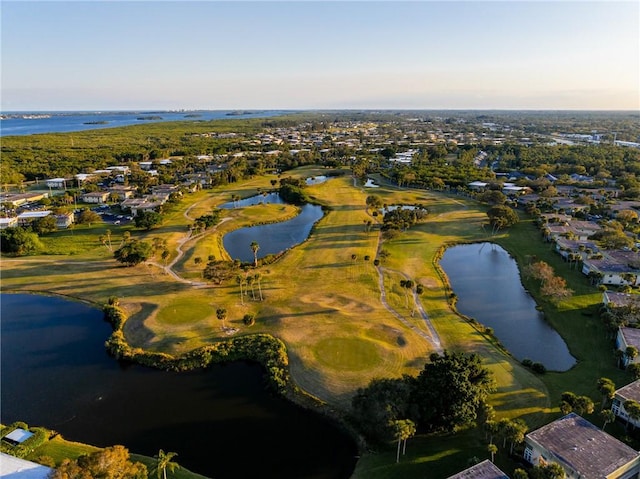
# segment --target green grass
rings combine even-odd
[[[373,342],[358,338],[328,338],[316,343],[313,351],[318,361],[327,367],[337,370],[356,371],[364,370],[370,367],[377,366],[382,360],[381,354],[378,348]]]
[[[208,317],[215,314],[215,309],[203,302],[198,302],[189,297],[177,297],[167,303],[158,313],[156,319],[160,324],[167,325],[173,325],[196,324],[200,321],[204,320]]]
[[[33,460],[41,456],[50,456],[58,466],[65,458],[76,459],[82,455],[89,454],[100,450],[100,448],[85,444],[65,440],[62,436],[58,435],[45,443],[27,456],[27,460]]]

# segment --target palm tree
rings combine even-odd
[[[606,410],[602,410],[600,414],[604,421],[602,428],[603,432],[608,423],[612,423],[615,419],[615,414],[612,410],[608,409],[604,409]]]
[[[633,346],[629,346],[625,349],[624,353],[625,359],[625,365],[627,365],[631,363],[638,355],[638,349]]]
[[[623,406],[627,413],[629,418],[633,420],[634,431],[636,426],[636,421],[640,420],[640,404],[637,402],[632,400],[628,400],[623,403]],[[627,420],[627,428],[630,420]]]
[[[396,463],[400,462],[399,461],[400,451],[401,442],[404,441],[403,454],[404,455],[406,451],[406,442],[409,438],[414,436],[416,431],[416,427],[414,422],[410,420],[406,419],[407,420],[398,420],[394,421],[393,425],[394,429],[394,437],[398,440],[397,453]]]
[[[236,278],[236,283],[240,286],[240,290],[241,304],[244,305],[243,294],[243,287],[244,279],[241,275],[237,275]]]
[[[258,286],[260,301],[263,301],[263,297],[261,287],[261,275],[260,273],[256,273],[255,275],[254,273],[254,279]]]
[[[223,329],[226,329],[225,326],[224,322],[227,316],[227,310],[224,308],[218,308],[216,311],[216,315],[218,319],[222,321]]]
[[[257,267],[258,265],[257,253],[260,248],[259,244],[255,241],[253,241],[250,246],[254,256],[254,267]]]
[[[487,450],[491,455],[491,462],[494,462],[495,453],[499,450],[498,449],[496,445],[491,443],[487,446]]]
[[[599,391],[600,391],[602,395],[601,410],[605,409],[606,403],[607,405],[608,400],[613,399],[615,392],[615,387],[614,383],[610,379],[605,377],[601,377],[597,382],[597,387]]]
[[[167,479],[166,469],[169,468],[170,472],[174,472],[174,470],[181,467],[176,463],[171,460],[178,454],[174,452],[169,452],[165,453],[161,448],[156,456],[155,455],[156,463],[151,470],[152,474],[155,473],[158,479]]]

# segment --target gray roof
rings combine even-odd
[[[640,329],[637,328],[621,327],[619,329],[622,335],[627,346],[631,346],[635,347],[640,351]]]
[[[0,453],[0,477],[27,479],[46,479],[53,470],[50,468],[28,461],[4,453]]]
[[[489,460],[486,460],[447,478],[450,479],[509,479],[509,477]]]
[[[615,394],[624,400],[633,400],[640,403],[640,380],[637,380],[617,390]]]
[[[635,461],[640,457],[640,453],[601,430],[582,417],[574,413],[571,413],[526,435],[528,441],[535,442],[554,455],[556,461],[576,471],[585,479],[602,479],[621,467]]]

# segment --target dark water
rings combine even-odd
[[[193,471],[218,479],[239,478],[343,479],[350,476],[355,465],[356,448],[353,442],[325,418],[304,410],[266,391],[263,386],[262,369],[256,364],[234,363],[186,373],[170,373],[134,365],[124,367],[107,355],[104,348],[104,341],[110,332],[110,326],[103,321],[101,312],[82,304],[51,297],[16,294],[1,294],[1,421],[6,424],[19,420],[57,430],[67,439],[103,446],[122,444],[134,452],[152,456],[160,449],[177,452],[177,462]]]
[[[234,202],[232,201],[219,205],[218,208],[225,209],[230,209],[261,204],[285,204],[285,202],[278,193],[273,192],[257,195],[236,201]]]
[[[577,361],[571,355],[564,340],[544,319],[543,314],[536,309],[536,303],[522,285],[517,264],[503,248],[491,243],[460,245],[447,249],[440,262],[458,298],[457,309],[462,313],[493,329],[495,335],[508,350],[519,360],[526,358],[542,363],[550,370],[563,371],[570,369]]]
[[[270,254],[276,254],[303,242],[307,239],[313,226],[323,215],[322,207],[316,205],[306,204],[301,207],[300,213],[295,218],[282,222],[243,228],[233,231],[223,237],[223,245],[232,259],[239,259],[244,262],[253,261],[254,256],[250,245],[254,241],[258,242],[260,248],[258,252],[258,259]],[[251,198],[258,198],[258,203],[260,196]]]
[[[204,121],[220,119],[237,119],[270,117],[290,113],[290,111],[278,110],[237,112],[216,110],[217,111],[159,111],[91,112],[19,112],[3,113],[4,117],[0,122],[0,136],[28,135],[42,133],[56,133],[129,126],[129,125],[153,123],[172,121]]]

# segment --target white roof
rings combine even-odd
[[[19,219],[42,218],[48,216],[52,212],[48,210],[44,211],[31,211],[22,213],[18,215],[18,219]]]
[[[52,471],[51,468],[18,458],[4,453],[0,453],[0,477],[13,477],[23,479],[46,479]]]
[[[17,428],[4,437],[18,443],[22,443],[29,438],[35,434],[20,428]]]

